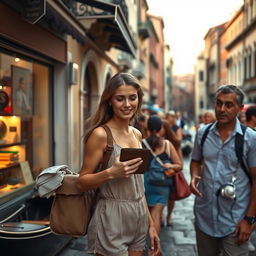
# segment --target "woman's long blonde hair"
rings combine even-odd
[[[132,119],[137,115],[140,113],[141,106],[142,104],[143,92],[140,84],[136,77],[129,73],[117,73],[109,80],[103,92],[99,103],[98,108],[95,113],[90,118],[86,120],[85,127],[86,131],[85,134],[85,138],[87,138],[94,129],[104,124],[110,120],[113,116],[113,112],[112,108],[109,103],[111,99],[118,87],[122,85],[127,85],[132,86],[137,90],[138,96],[138,106],[136,112],[132,118]]]

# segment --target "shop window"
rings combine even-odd
[[[0,53],[0,203],[10,199],[10,193],[15,196],[15,192],[18,192],[26,187],[32,187],[34,183],[34,179],[42,169],[48,167],[52,161],[52,154],[50,125],[51,113],[50,109],[51,105],[49,96],[50,80],[49,67],[30,61],[15,57],[11,54]]]

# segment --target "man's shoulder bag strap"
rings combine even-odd
[[[204,131],[204,133],[203,133],[200,145],[201,145],[201,150],[202,152],[203,145],[205,141],[211,127],[212,127],[213,123],[212,123],[208,125]]]
[[[239,163],[246,174],[251,183],[252,181],[252,179],[249,173],[248,169],[245,164],[243,160],[243,156],[244,140],[244,136],[247,128],[248,127],[242,124],[241,123],[242,135],[238,133],[236,134],[235,143],[235,149],[237,158]]]

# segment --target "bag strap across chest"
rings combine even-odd
[[[142,142],[146,147],[148,149],[149,149],[152,155],[161,166],[165,165],[164,164],[160,158],[156,155],[148,143],[146,139],[143,139]]]

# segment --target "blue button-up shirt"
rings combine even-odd
[[[215,237],[222,237],[230,234],[235,231],[236,226],[240,220],[244,217],[250,200],[251,184],[246,174],[239,164],[235,151],[235,137],[236,133],[242,134],[242,132],[239,120],[237,119],[235,128],[233,132],[225,142],[223,143],[216,128],[216,121],[210,129],[203,146],[203,150],[201,152],[201,142],[202,136],[205,130],[206,126],[199,128],[196,136],[192,155],[192,159],[198,161],[203,160],[203,163],[200,182],[198,186],[199,191],[202,193],[203,197],[196,197],[194,207],[195,221],[200,230],[209,235]],[[256,132],[249,128],[247,128],[244,138],[244,147],[243,158],[247,167],[256,167]],[[224,184],[231,183],[233,175],[237,178],[235,182],[236,190],[236,199],[234,200],[224,198],[217,193],[218,191]]]

